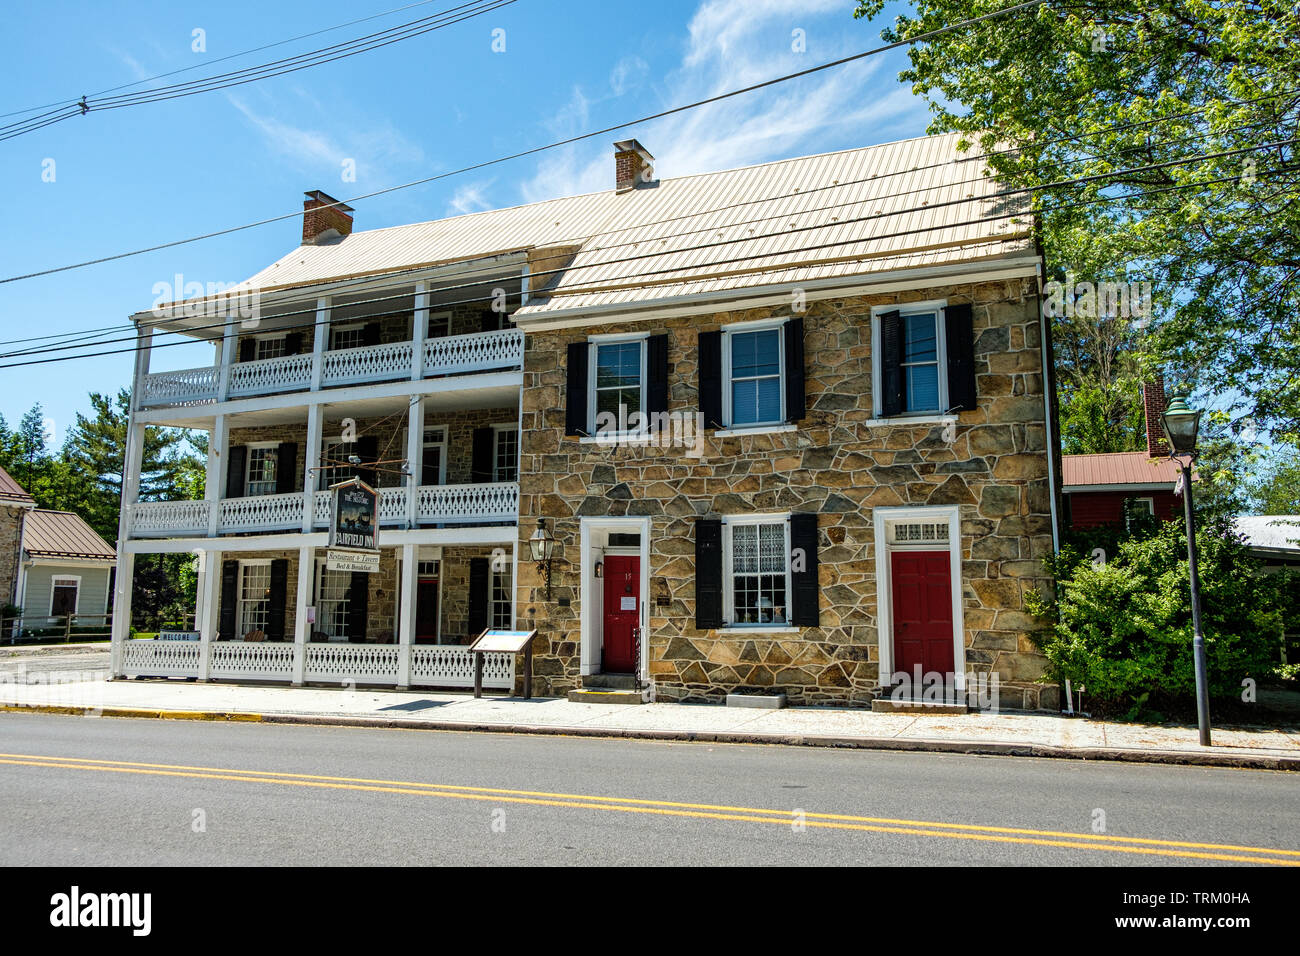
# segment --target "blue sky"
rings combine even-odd
[[[0,144],[0,181],[5,182],[5,227],[0,233],[0,278],[125,251],[301,209],[302,191],[318,188],[343,199],[518,151],[820,63],[879,44],[879,25],[853,20],[854,0],[664,0],[651,4],[615,5],[594,0],[521,0],[478,18],[334,63],[226,90],[79,117]],[[221,3],[146,2],[13,4],[6,12],[6,59],[0,67],[0,113],[79,96],[402,6],[401,0],[231,0]],[[896,80],[906,54],[894,51],[801,80],[628,130],[656,155],[659,176],[688,174],[922,135],[929,119],[925,105]],[[187,281],[235,282],[254,273],[299,244],[300,223],[290,220],[207,241],[62,274],[0,285],[0,340],[113,326],[154,302],[154,286],[181,272]],[[357,203],[357,229],[376,228],[607,188],[614,178],[610,136]],[[0,410],[12,427],[33,402],[41,402],[60,444],[90,391],[114,391],[130,382],[132,355],[0,370]],[[348,39],[455,5],[436,0],[392,15],[208,68],[222,73]],[[193,347],[158,350],[154,368],[185,367],[211,358]],[[505,52],[493,52],[493,30],[504,30]],[[203,30],[206,52],[194,52],[194,30]],[[355,162],[355,183],[342,179],[346,161]],[[795,30],[802,30],[807,49],[795,52]],[[202,68],[163,83],[202,77]]]

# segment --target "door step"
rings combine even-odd
[[[567,698],[572,702],[606,704],[631,704],[638,705],[644,703],[642,692],[637,690],[603,689],[577,689],[568,691]]]
[[[631,674],[611,673],[586,675],[581,678],[582,687],[587,688],[605,690],[636,690],[635,676]]]
[[[872,711],[878,713],[950,714],[965,714],[969,712],[969,706],[964,703],[957,703],[917,700],[895,700],[891,698],[878,698],[872,701]]]

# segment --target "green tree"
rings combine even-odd
[[[1251,487],[1252,509],[1256,514],[1271,515],[1300,515],[1300,451],[1294,448],[1280,453],[1271,466]]]
[[[1032,187],[1033,220],[1047,257],[1049,278],[1080,267],[1089,281],[1144,280],[1153,282],[1153,316],[1143,336],[1150,353],[1205,395],[1233,396],[1233,419],[1250,416],[1277,441],[1300,438],[1300,296],[1300,171],[1294,144],[1300,96],[1300,8],[1288,0],[1072,0],[1002,16],[912,45],[902,79],[931,101],[933,132],[958,131],[975,152],[996,151],[989,161],[1008,187]],[[1009,0],[916,0],[914,15],[901,17],[881,35],[896,41],[1009,6]],[[855,15],[870,18],[880,14],[885,0],[861,0]],[[1096,176],[1088,183],[1053,184]]]

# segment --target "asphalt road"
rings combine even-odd
[[[1300,864],[1300,779],[1289,773],[1038,759],[394,730],[74,717],[3,712],[0,722],[0,865],[443,864],[645,864],[1216,865],[1252,862]]]

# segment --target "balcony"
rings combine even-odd
[[[217,534],[298,531],[303,527],[304,494],[299,492],[207,501],[138,502],[129,509],[129,536],[133,538],[157,538],[207,536],[215,507]],[[518,521],[519,487],[517,481],[469,484],[423,485],[413,488],[387,488],[379,490],[379,519],[381,527],[405,526],[412,494],[415,498],[416,523],[421,525],[478,524]],[[330,491],[312,492],[311,527],[325,529],[329,523]]]
[[[420,377],[430,377],[522,368],[524,343],[521,329],[507,329],[495,331],[426,338],[418,354]],[[411,379],[416,362],[416,344],[410,341],[321,352],[320,387],[326,388]],[[313,389],[316,354],[312,352],[230,364],[227,398],[240,398]],[[140,392],[141,408],[212,404],[220,399],[222,367],[218,365],[143,375]]]

